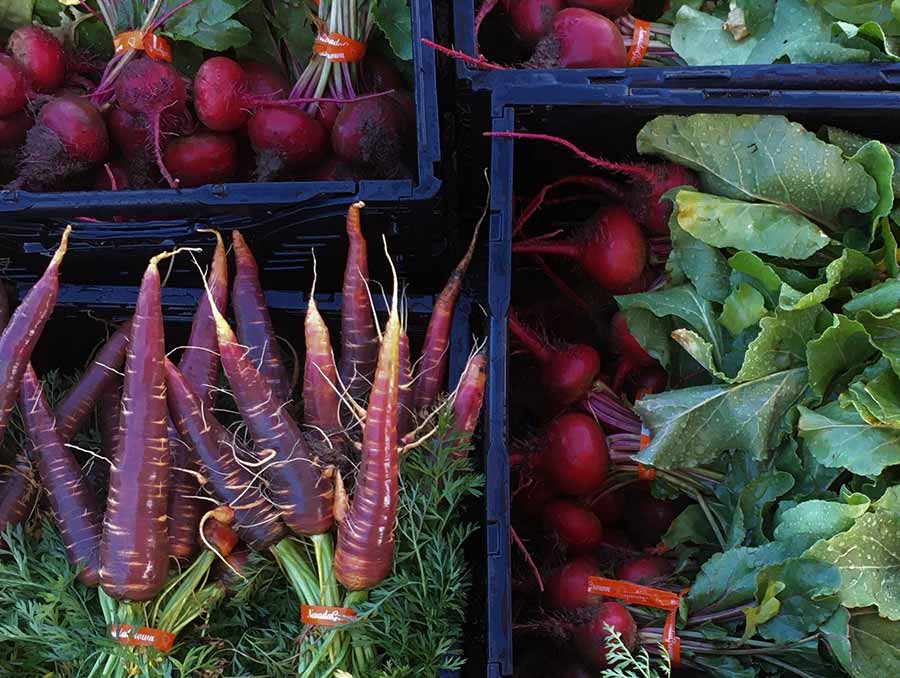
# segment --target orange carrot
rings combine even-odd
[[[368,405],[362,443],[361,461],[353,497],[349,509],[338,526],[338,535],[333,564],[335,576],[349,590],[362,590],[370,588],[384,579],[390,571],[394,544],[393,534],[397,509],[398,475],[397,421],[398,415],[400,322],[397,305],[397,287],[395,282],[392,306],[384,331]]]
[[[365,204],[358,201],[349,207],[346,220],[346,226],[349,243],[348,255],[343,282],[341,318],[341,352],[339,360],[339,371],[341,382],[351,397],[361,400],[369,390],[378,355],[379,340],[375,325],[375,318],[368,287],[369,274],[366,243],[360,228],[360,210]]]
[[[165,376],[164,369],[165,352],[158,262],[172,253],[165,253],[151,258],[143,278],[137,301],[126,357],[122,400],[119,419],[120,435],[111,470],[107,509],[104,520],[100,554],[100,576],[102,588],[110,597],[132,601],[144,601],[153,598],[164,585],[168,569],[167,501],[169,480],[169,459]]]
[[[426,410],[434,404],[439,393],[444,389],[449,359],[448,350],[452,317],[456,301],[459,295],[466,272],[474,254],[480,228],[480,223],[475,229],[469,246],[464,256],[450,276],[444,288],[435,303],[429,323],[417,372],[414,393],[414,406],[419,411]]]

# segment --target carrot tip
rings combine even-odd
[[[58,264],[66,253],[70,234],[72,230],[72,225],[67,225],[64,230],[58,247],[51,260],[51,265],[55,263]]]

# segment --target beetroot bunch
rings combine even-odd
[[[27,26],[14,31],[0,57],[0,178],[14,187],[29,190],[184,188],[237,180],[333,180],[357,178],[396,178],[410,175],[404,164],[414,126],[414,106],[398,71],[389,61],[373,54],[357,65],[361,94],[342,92],[340,97],[323,96],[321,92],[297,97],[287,77],[270,65],[215,56],[204,61],[192,82],[166,60],[136,52],[118,52],[105,68],[97,67],[94,80],[68,65],[72,61],[56,37],[39,26]]]

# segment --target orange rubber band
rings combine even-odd
[[[131,646],[152,647],[161,652],[168,652],[173,646],[176,635],[172,633],[149,627],[133,627],[127,623],[109,626],[110,637],[116,640],[121,644]]]
[[[345,35],[335,32],[326,33],[320,32],[316,37],[313,46],[313,53],[323,56],[328,60],[338,62],[357,62],[362,60],[366,52],[366,45]]]
[[[172,62],[172,50],[168,41],[164,38],[153,33],[144,34],[141,30],[122,32],[116,36],[113,41],[115,52],[119,53],[128,50],[145,51],[150,58],[160,61]]]
[[[638,480],[646,481],[650,481],[654,480],[655,476],[655,469],[652,467],[647,467],[641,464],[638,464],[637,472],[637,476]]]
[[[649,47],[651,36],[651,30],[650,23],[641,19],[635,19],[631,45],[627,53],[626,62],[627,66],[638,66],[642,61]]]
[[[312,606],[303,604],[301,607],[301,622],[308,625],[324,626],[329,627],[341,626],[350,623],[356,619],[356,612],[351,608],[347,608],[327,606]]]
[[[588,593],[598,595],[602,595],[622,600],[627,603],[671,611],[677,611],[681,595],[676,593],[637,584],[631,582],[600,577],[588,577]]]
[[[639,443],[639,450],[645,449],[650,443],[650,433],[649,429],[642,425],[641,427]]]

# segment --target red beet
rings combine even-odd
[[[28,130],[33,126],[34,121],[31,115],[25,110],[20,110],[4,117],[0,117],[0,149],[18,147],[24,143]]]
[[[619,491],[605,493],[590,502],[589,507],[601,521],[605,528],[606,527],[619,524],[622,520],[624,513],[624,495]]]
[[[504,9],[507,13],[511,27],[521,41],[528,45],[534,45],[551,30],[554,18],[565,6],[564,0],[504,0],[503,5]]]
[[[27,101],[27,90],[26,77],[19,65],[10,57],[4,54],[0,54],[0,117],[5,117],[23,109]]]
[[[36,123],[28,132],[18,170],[19,175],[16,184],[34,190],[58,188],[63,180],[91,168],[106,158],[109,145],[106,127],[100,114],[86,99],[66,96],[52,99],[41,108]]]
[[[568,5],[574,7],[578,7],[594,11],[612,19],[618,18],[629,13],[633,5],[633,0],[567,0]]]
[[[405,125],[404,113],[397,102],[387,95],[373,98],[354,101],[343,105],[334,122],[331,135],[332,148],[338,157],[357,166],[370,167],[387,174],[394,172],[400,160],[405,143],[403,132]]]
[[[699,186],[699,182],[695,174],[686,168],[670,163],[615,163],[586,153],[567,140],[555,136],[537,133],[515,132],[487,132],[484,136],[540,140],[547,141],[566,147],[577,156],[590,164],[608,171],[626,175],[631,182],[631,189],[625,197],[629,210],[643,227],[652,233],[660,235],[669,235],[668,220],[671,213],[671,205],[669,201],[661,201],[662,196],[673,188],[681,186]]]
[[[602,526],[598,518],[587,509],[571,501],[563,499],[558,499],[550,502],[545,506],[542,517],[542,524],[547,533],[556,537],[564,546],[567,553],[574,555],[580,555],[592,553],[598,550],[602,543]]]
[[[582,8],[567,8],[557,13],[553,19],[550,32],[542,37],[535,48],[534,54],[527,65],[538,68],[620,68],[626,66],[626,51],[623,38],[618,27],[609,19],[597,13]]]
[[[544,447],[541,457],[541,468],[551,484],[563,493],[576,496],[588,494],[598,489],[605,479],[609,460],[605,434],[590,416],[575,412],[568,412],[554,419],[548,427],[543,439]]]
[[[546,579],[543,600],[545,607],[553,609],[575,609],[595,605],[602,599],[596,595],[588,593],[588,578],[592,576],[601,576],[600,568],[594,560],[588,557],[580,557],[570,561],[555,571]]]
[[[290,91],[290,85],[286,78],[275,69],[263,63],[252,61],[246,61],[240,63],[245,75],[245,87],[248,95],[254,97],[267,97],[275,99],[283,99],[287,97]]]
[[[44,93],[53,93],[62,85],[66,74],[66,57],[62,46],[58,40],[41,27],[34,25],[19,27],[11,34],[7,46],[7,50],[21,67],[34,91]]]
[[[327,139],[325,130],[320,123],[308,114],[298,109],[283,107],[265,107],[255,112],[248,123],[248,132],[250,141],[257,155],[257,180],[263,181],[281,177],[285,172],[313,167],[323,161],[327,148]]]
[[[133,114],[120,108],[114,108],[109,111],[107,118],[109,132],[114,142],[115,146],[127,156],[133,154],[144,154],[150,146],[150,134],[146,120],[141,114]]]
[[[369,92],[382,92],[390,90],[403,90],[406,86],[400,73],[390,61],[377,53],[368,53],[362,65],[362,72],[365,83]]]
[[[633,618],[624,606],[615,602],[605,602],[600,605],[590,621],[579,625],[575,632],[575,642],[584,660],[597,670],[601,670],[608,667],[606,641],[609,634],[605,625],[610,626],[619,634],[624,645],[630,650],[634,650],[638,640],[637,627]]]
[[[610,326],[610,343],[613,351],[621,356],[612,384],[613,390],[619,390],[626,376],[632,372],[635,368],[654,367],[658,365],[657,361],[645,351],[629,330],[626,316],[621,312],[617,312],[612,318]]]
[[[646,239],[631,214],[621,205],[612,205],[597,212],[591,220],[584,237],[561,242],[543,240],[523,241],[513,245],[513,252],[522,253],[558,255],[576,260],[587,275],[612,293],[618,293],[641,278],[646,267],[648,250]]]
[[[679,502],[657,499],[648,491],[637,488],[628,493],[628,503],[629,509],[625,514],[625,525],[626,531],[632,543],[640,547],[653,546],[659,543],[660,539],[683,508],[683,504]]]
[[[165,164],[182,187],[196,187],[206,184],[226,182],[234,178],[237,171],[237,144],[231,135],[200,131],[193,135],[178,138],[169,143],[163,155]]]
[[[132,60],[117,77],[115,89],[119,106],[127,112],[142,115],[146,121],[149,129],[153,152],[153,156],[160,171],[171,187],[177,187],[176,183],[166,167],[162,157],[162,132],[172,127],[179,126],[184,117],[187,97],[185,84],[178,72],[168,63],[147,58]]]
[[[582,344],[578,344],[562,348],[553,347],[541,339],[531,330],[520,323],[514,311],[510,310],[508,317],[509,330],[516,338],[541,365],[541,380],[549,400],[560,406],[566,406],[579,400],[587,393],[600,370],[600,356],[592,347]]]
[[[532,483],[525,489],[516,494],[513,506],[516,512],[524,517],[533,521],[538,519],[541,515],[546,505],[550,501],[556,496],[554,491],[544,479],[538,475],[532,479]]]
[[[193,89],[194,107],[198,118],[210,130],[222,132],[234,131],[246,123],[249,117],[249,112],[244,104],[246,85],[246,73],[238,63],[226,57],[218,56],[207,60],[200,66],[194,79]]]
[[[644,585],[652,585],[656,582],[669,576],[674,569],[670,560],[657,556],[648,556],[623,562],[616,570],[616,578]]]

